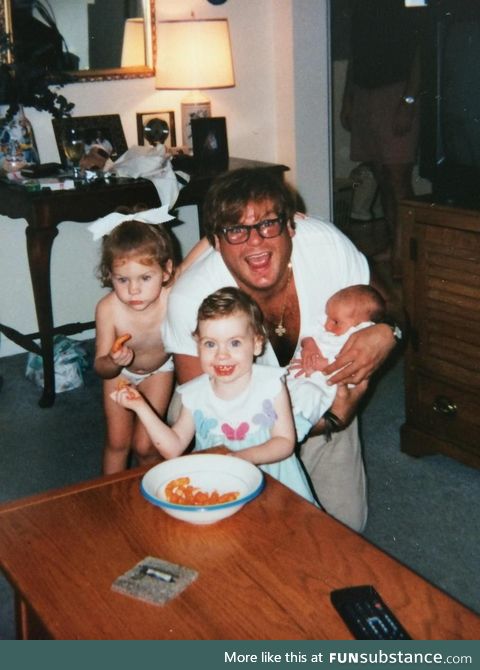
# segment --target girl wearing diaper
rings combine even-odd
[[[148,464],[159,460],[159,455],[145,429],[134,413],[112,401],[110,396],[115,389],[123,385],[132,385],[137,388],[151,408],[161,416],[166,414],[174,383],[173,362],[165,350],[161,335],[161,326],[165,316],[168,293],[175,274],[173,247],[170,236],[158,222],[172,218],[160,208],[126,216],[116,212],[96,222],[90,228],[96,238],[103,236],[99,275],[102,285],[112,289],[96,306],[96,349],[94,369],[103,380],[104,409],[106,420],[106,436],[103,459],[103,473],[108,474],[125,470],[130,454],[134,454],[139,464]]]

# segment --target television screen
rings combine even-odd
[[[438,200],[477,205],[480,200],[480,3],[475,0],[430,0],[429,7],[430,20],[424,46],[424,94],[422,98],[422,128],[420,146],[420,174],[432,181],[433,194]]]

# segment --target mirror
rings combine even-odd
[[[155,26],[155,0],[0,0],[0,29],[12,34],[16,48],[31,56],[33,47],[41,53],[57,51],[60,55],[62,70],[67,70],[79,81],[87,81],[136,78],[153,76],[156,51]]]

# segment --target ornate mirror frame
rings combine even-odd
[[[153,77],[155,73],[156,49],[155,0],[144,0],[145,10],[146,50],[147,56],[150,60],[149,64],[145,66],[136,66],[130,67],[74,71],[70,73],[77,82],[86,82],[140,78]],[[0,32],[11,32],[11,21],[10,0],[0,0]]]

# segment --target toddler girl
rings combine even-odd
[[[257,304],[245,293],[235,287],[225,287],[205,298],[198,311],[197,328],[193,334],[196,339],[201,367],[204,374],[177,388],[182,402],[179,418],[171,428],[161,421],[152,409],[134,389],[128,388],[114,391],[111,396],[124,407],[132,409],[143,423],[159,452],[166,458],[176,457],[183,453],[195,435],[195,451],[224,446],[235,456],[250,461],[313,503],[313,496],[295,452],[295,432],[289,398],[284,381],[285,369],[255,364],[254,359],[262,353],[266,338],[263,316]]]
[[[171,238],[161,225],[153,225],[133,218],[125,220],[103,237],[102,252],[99,274],[103,286],[111,287],[112,291],[100,300],[96,309],[96,351],[94,369],[103,379],[104,407],[107,431],[103,461],[103,470],[106,475],[126,469],[129,455],[132,449],[140,465],[158,460],[158,453],[141,423],[132,412],[112,401],[110,395],[119,386],[129,384],[139,388],[149,405],[161,416],[165,415],[172,393],[174,378],[172,360],[165,351],[161,336],[161,325],[165,316],[169,287],[174,277],[174,256]],[[118,213],[108,217],[128,218]],[[149,214],[158,212],[161,220],[160,210],[150,210]],[[94,225],[101,229],[101,220]],[[144,213],[139,213],[136,218],[143,218]]]

